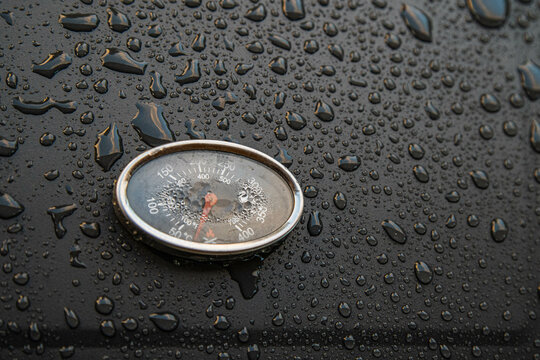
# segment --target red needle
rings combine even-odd
[[[209,213],[212,207],[217,203],[218,199],[216,195],[214,193],[208,192],[205,197],[205,204],[203,210],[198,227],[197,228],[196,233],[193,241],[197,241],[200,232],[203,226],[207,220],[208,218]]]

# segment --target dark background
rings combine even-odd
[[[528,61],[540,62],[540,2],[513,1],[505,23],[491,29],[474,20],[464,1],[407,1],[432,18],[432,42],[421,41],[410,32],[400,15],[401,3],[390,1],[304,1],[305,18],[293,21],[284,16],[280,1],[241,2],[227,10],[217,1],[82,1],[2,1],[0,25],[0,137],[19,142],[15,154],[0,159],[0,187],[26,208],[19,216],[1,221],[0,282],[0,359],[71,357],[77,359],[213,359],[217,358],[260,359],[444,358],[527,359],[539,357],[539,181],[534,175],[540,163],[530,138],[532,124],[539,121],[540,103],[528,97],[521,86],[518,67]],[[159,104],[178,141],[198,137],[233,140],[274,156],[285,149],[292,160],[290,168],[303,187],[315,186],[319,194],[306,200],[303,220],[277,250],[261,259],[224,266],[176,261],[132,240],[115,218],[111,202],[113,183],[125,164],[147,147],[131,125],[138,102]],[[115,123],[123,143],[123,156],[106,172],[96,163],[94,148],[98,133]],[[143,76],[104,68],[99,57],[111,46],[127,51],[134,59],[149,63]],[[17,95],[30,102],[46,98],[77,101],[77,111],[66,115],[54,108],[42,115],[23,114],[11,105]],[[101,22],[93,32],[76,32],[65,29],[57,22],[61,13],[95,13]],[[72,57],[72,64],[49,79],[31,70],[58,49]],[[67,234],[57,238],[48,208],[73,203],[78,209],[63,221]],[[183,85],[173,81],[190,60],[199,60],[201,79]],[[162,332],[148,317],[155,312],[174,314],[180,323],[173,332]],[[126,32],[115,31],[106,23],[110,6],[125,14],[131,23]],[[385,218],[396,222],[408,235],[404,245],[391,240],[380,225]],[[159,100],[150,93],[151,70],[159,72],[168,96]],[[495,242],[489,229],[494,218],[502,219],[510,231],[503,242]],[[321,121],[313,113],[319,99],[332,106],[335,116],[331,122]],[[354,154],[362,161],[358,169],[349,173],[337,167],[339,157]],[[311,212],[319,211],[324,230],[317,236],[311,236],[306,228]],[[426,262],[434,278],[427,284],[420,284],[415,274],[415,262]],[[212,106],[213,100],[231,90],[239,99],[221,111]],[[303,115],[308,125],[296,131],[284,119],[288,110]],[[500,109],[491,113],[481,106],[481,95],[488,93],[500,100]],[[95,311],[95,300],[104,295],[115,303],[108,316]],[[82,234],[79,223],[98,222],[102,231],[96,239]],[[486,190],[474,185],[469,171],[482,170],[489,176]],[[268,65],[277,55],[287,60],[286,74],[277,74]],[[244,17],[248,10],[260,5],[266,9],[262,22]],[[64,307],[74,311],[81,324],[72,330],[64,318]],[[290,41],[290,51],[271,44],[269,34],[278,35]],[[413,166],[422,165],[429,174],[428,182],[420,182],[413,173]],[[332,200],[338,190],[348,198],[345,210],[337,209]],[[175,57],[168,54],[171,44],[180,41],[187,55]],[[409,154],[408,146],[414,142],[426,151],[418,161]],[[76,57],[74,47],[82,40],[90,46],[88,56]],[[205,48],[197,52],[191,45],[197,34],[206,36]],[[130,316],[138,322],[136,331],[126,331],[121,322]],[[306,40],[316,40],[320,49],[312,55],[304,50]],[[108,92],[99,94],[92,86],[101,79],[108,80]],[[53,145],[42,146],[39,139],[46,132],[56,135]],[[226,316],[229,329],[218,330],[213,324],[218,316]],[[129,50],[125,42],[131,37],[140,40],[141,51]],[[274,95],[279,92],[288,95],[282,108],[275,107]],[[265,50],[257,55],[245,47],[258,40]],[[254,65],[245,76],[234,71],[238,63]],[[343,49],[342,61],[328,51],[331,43]],[[214,61],[222,60],[228,73],[216,75]],[[94,122],[84,125],[79,117],[91,110]],[[18,77],[16,89],[5,83],[10,72]],[[440,113],[430,117],[425,109],[428,100]],[[101,333],[107,332],[107,319],[116,327],[112,338]],[[400,46],[394,50],[396,40],[385,41],[386,33],[400,37]],[[251,125],[241,118],[248,111],[258,120]],[[50,182],[43,175],[57,169],[60,176]],[[243,343],[236,333],[245,327],[250,335]],[[445,199],[452,190],[460,194],[457,203]],[[219,119],[228,118],[229,129],[217,128]],[[252,97],[242,90],[246,83],[257,91]],[[85,63],[93,69],[87,77],[79,69]],[[80,90],[76,84],[84,80],[89,88]],[[234,51],[226,50],[225,39],[234,45]],[[324,178],[312,177],[315,168]],[[226,79],[229,88],[220,89]]]

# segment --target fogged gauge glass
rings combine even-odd
[[[193,140],[173,143],[154,148],[138,156],[124,169],[117,182],[114,201],[116,210],[123,222],[131,229],[133,234],[155,246],[178,251],[183,255],[207,256],[211,258],[228,258],[256,252],[280,240],[292,230],[299,220],[304,205],[299,185],[292,174],[281,164],[263,153],[247,147],[227,142],[208,140]]]

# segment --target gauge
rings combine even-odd
[[[199,258],[222,259],[238,257],[260,251],[277,242],[288,234],[298,223],[303,207],[303,199],[300,187],[293,175],[280,163],[263,153],[248,147],[224,141],[206,140],[195,140],[171,143],[151,149],[141,154],[128,164],[117,180],[114,196],[114,206],[119,217],[135,237],[163,250],[176,250],[178,254]]]

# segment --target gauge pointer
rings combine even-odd
[[[207,220],[212,207],[217,203],[218,199],[216,195],[214,193],[208,192],[205,196],[205,204],[203,210],[198,227],[197,228],[196,233],[193,241],[197,241],[200,232],[203,226]]]

